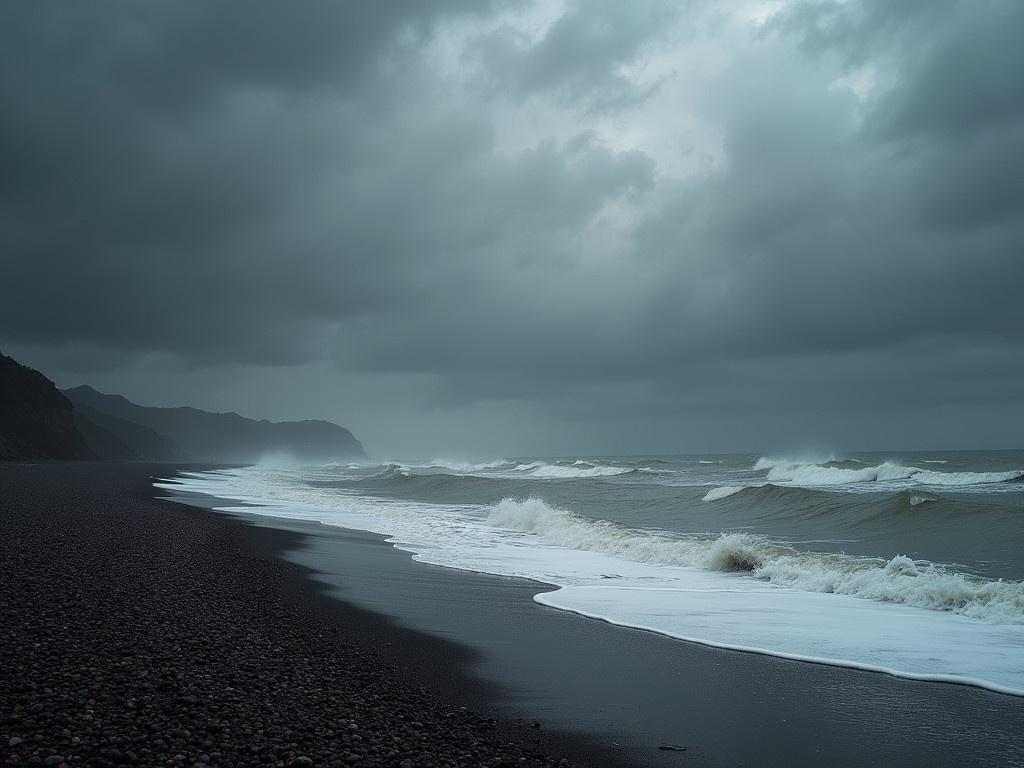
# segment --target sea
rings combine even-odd
[[[237,469],[184,473],[158,486],[237,500],[240,511],[377,533],[419,561],[454,569],[530,579],[556,587],[534,597],[542,604],[585,617],[718,647],[888,673],[912,679],[957,682],[1024,697],[1024,451],[944,451],[829,455],[770,455],[518,457],[476,462],[443,459],[297,466],[271,462]]]

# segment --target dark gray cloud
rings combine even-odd
[[[376,450],[578,451],[756,449],[804,440],[844,447],[1007,444],[1016,440],[1011,416],[1024,416],[1023,214],[1024,100],[1013,83],[1024,62],[1014,34],[1024,23],[1020,4],[1005,2],[816,2],[789,2],[764,25],[714,4],[302,3],[205,3],[7,4],[0,17],[0,344],[68,384],[89,381],[149,402],[188,402],[272,417],[330,416],[349,423]]]
[[[628,4],[609,0],[585,2],[578,0],[568,6],[536,41],[517,27],[506,24],[480,35],[467,50],[469,57],[478,57],[485,69],[485,77],[499,87],[508,88],[521,95],[537,92],[554,92],[573,100],[580,100],[594,108],[622,107],[645,99],[657,84],[639,89],[620,73],[621,68],[632,63],[643,48],[659,38],[679,7],[661,0],[645,0]]]

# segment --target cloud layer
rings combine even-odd
[[[795,1],[775,4],[579,3],[476,4],[201,3],[9,4],[0,15],[0,344],[69,383],[91,380],[148,402],[191,402],[272,417],[327,415],[345,421],[382,451],[591,451],[754,450],[802,441],[861,447],[1009,445],[1020,441],[1011,424],[1024,415],[1024,258],[1024,100],[1015,84],[1024,63],[1016,33],[1024,24],[1019,2]]]

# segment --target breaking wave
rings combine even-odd
[[[743,534],[723,534],[719,537],[674,535],[658,532],[629,528],[604,520],[595,520],[553,507],[538,498],[514,499],[506,498],[491,507],[487,519],[488,525],[541,536],[546,544],[572,549],[603,553],[643,563],[704,568],[712,570],[741,570],[730,565],[745,559],[753,562],[752,548],[756,540],[764,548],[781,546]],[[737,553],[737,557],[731,557],[730,552]]]
[[[719,500],[734,495],[743,491],[752,486],[724,486],[709,490],[704,496],[702,500],[706,502]]]
[[[1024,464],[1020,451],[989,456],[950,454],[948,465],[923,464],[924,458],[907,454],[900,461],[881,455],[826,461],[760,459],[761,470],[751,469],[757,456],[724,457],[719,465],[705,466],[695,457],[518,458],[500,462],[460,462],[449,459],[389,464],[327,465],[308,469],[255,467],[183,475],[164,487],[238,500],[233,512],[299,519],[377,533],[418,560],[440,566],[533,579],[561,587],[536,600],[607,620],[711,644],[975,684],[1016,693],[1024,692],[1020,660],[1024,631],[1024,562],[1021,555],[1021,483],[1007,483]],[[767,478],[771,473],[827,473],[842,480],[873,475],[876,480],[810,485]],[[955,486],[967,480],[1005,484]],[[903,480],[878,481],[879,476],[907,475]],[[543,479],[546,474],[594,479]],[[927,483],[931,469],[945,482]]]
[[[431,461],[424,466],[429,469],[449,470],[453,472],[466,472],[464,473],[501,469],[511,466],[514,462],[504,459],[485,462],[469,462],[457,460],[439,458]],[[415,464],[408,468],[415,468]]]
[[[532,478],[545,479],[562,479],[585,478],[613,476],[631,473],[638,470],[631,467],[621,467],[593,464],[580,460],[569,464],[560,463],[552,464],[537,462],[530,464],[517,466],[516,471],[526,473]]]
[[[821,486],[894,481],[905,481],[928,486],[969,486],[1002,483],[1024,479],[1024,469],[1001,472],[943,472],[911,466],[904,466],[895,462],[887,461],[874,466],[855,468],[844,466],[847,462],[810,463],[761,457],[752,468],[758,471],[768,470],[766,478],[769,482],[782,482],[802,486]]]
[[[390,463],[381,465],[381,473],[402,471],[411,474],[445,473],[455,475],[515,476],[542,479],[584,478],[620,475],[637,471],[658,472],[664,470],[655,470],[648,467],[603,465],[581,459],[555,462],[535,461],[525,463],[507,459],[485,462],[469,462],[447,459],[436,459],[427,463],[411,464]],[[653,460],[644,463],[656,464],[665,462]]]
[[[765,561],[753,570],[753,575],[774,583],[806,591],[851,595],[860,598],[900,603],[923,608],[948,611],[974,618],[1001,623],[1024,624],[1024,583],[1003,580],[989,581],[978,579],[925,562],[899,555],[886,562],[835,555],[820,556],[788,555]]]
[[[785,543],[745,533],[725,533],[718,535],[671,535],[658,531],[631,529],[608,521],[591,519],[553,507],[536,498],[506,499],[491,507],[487,519],[488,525],[538,535],[547,545],[597,552],[648,564],[699,568],[707,570],[744,572],[757,579],[804,591],[839,594],[950,612],[999,623],[1024,624],[1024,582],[979,579],[935,564],[900,555],[887,559],[799,551]]]

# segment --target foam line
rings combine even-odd
[[[240,508],[243,512],[299,519],[377,533],[419,561],[464,570],[527,578],[562,588],[538,601],[594,618],[714,646],[878,671],[914,679],[971,684],[1006,693],[1024,695],[1024,584],[1011,581],[986,581],[901,555],[885,559],[799,551],[786,543],[744,533],[686,535],[628,527],[562,510],[536,498],[504,499],[496,504],[442,504],[367,496],[348,490],[311,484],[318,476],[311,470],[253,468],[184,474],[155,485],[178,492],[189,491],[266,506]]]
[[[684,641],[721,649],[766,655],[789,660],[855,669],[886,674],[901,678],[926,682],[935,682],[964,685],[986,689],[997,693],[1016,696],[1024,696],[1024,688],[1009,686],[982,679],[948,674],[916,673],[901,670],[891,667],[838,658],[824,657],[788,652],[749,645],[713,641],[706,638],[676,633],[660,627],[618,620],[613,617],[590,611],[558,601],[555,596],[567,590],[561,588],[554,591],[539,593],[533,597],[537,603],[559,610],[563,610],[587,618],[602,621],[615,626],[646,631]]]

